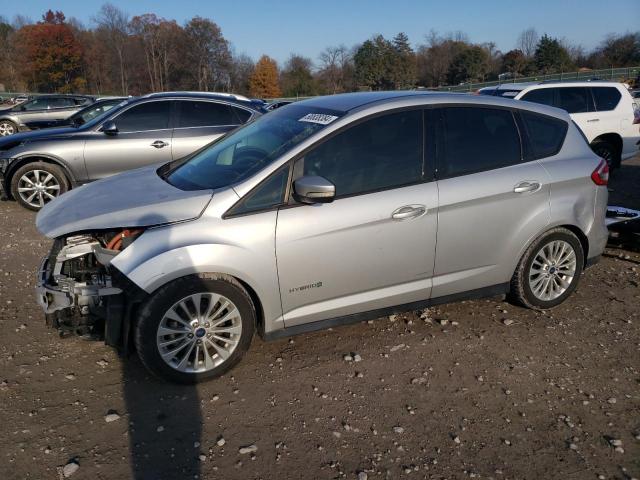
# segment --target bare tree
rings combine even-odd
[[[29,17],[22,15],[15,15],[11,24],[14,29],[18,30],[24,26],[29,25],[34,23],[32,19]]]
[[[448,73],[454,58],[465,49],[469,48],[470,44],[467,36],[461,32],[450,33],[445,35],[439,35],[436,31],[432,30],[425,38],[426,43],[418,47],[417,54],[418,75],[420,83],[426,86],[439,86],[445,84],[447,80]]]
[[[523,52],[526,57],[532,57],[536,51],[536,47],[538,43],[540,38],[537,32],[534,28],[529,28],[523,31],[522,31],[518,38],[516,47]]]
[[[327,47],[319,56],[320,66],[320,70],[319,74],[323,81],[328,92],[333,93],[344,91],[346,88],[346,78],[349,67],[352,60],[352,56],[345,44],[333,47]]]
[[[249,80],[255,68],[255,64],[251,57],[245,54],[233,54],[230,66],[230,90],[236,92],[247,95],[249,92]]]
[[[109,3],[105,3],[101,8],[96,16],[93,20],[97,24],[99,28],[103,29],[108,36],[111,46],[115,51],[118,59],[121,88],[121,94],[128,95],[128,89],[125,56],[125,49],[129,32],[129,21],[128,14]]]
[[[229,67],[231,56],[228,43],[217,24],[208,19],[196,16],[185,25],[185,33],[190,44],[189,57],[199,90],[207,91],[218,86],[228,87],[230,83]]]

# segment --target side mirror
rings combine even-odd
[[[107,121],[103,124],[101,129],[104,134],[114,136],[112,135],[117,135],[118,131],[118,129],[114,121],[110,120],[108,121]]]
[[[305,176],[298,179],[294,182],[294,198],[299,202],[308,204],[323,203],[329,203],[333,201],[335,197],[335,187],[331,182],[324,178],[319,176]]]

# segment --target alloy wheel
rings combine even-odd
[[[172,368],[185,373],[198,373],[208,371],[225,362],[235,350],[240,340],[242,329],[242,320],[239,310],[233,302],[224,296],[213,293],[197,293],[188,296],[175,303],[164,315],[157,329],[156,344],[161,357]]]
[[[41,208],[47,203],[56,198],[60,192],[60,184],[54,175],[46,171],[36,169],[25,172],[20,178],[18,182],[18,192],[22,200],[29,205],[37,209]]]
[[[13,124],[9,122],[0,122],[0,136],[7,136],[16,133],[16,130]]]
[[[545,301],[551,301],[556,299],[562,295],[571,285],[574,279],[576,271],[576,254],[574,249],[571,244],[563,240],[555,240],[542,246],[534,258],[529,271],[529,286],[533,294],[537,299]]]

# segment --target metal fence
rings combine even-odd
[[[564,72],[553,74],[514,78],[497,81],[474,83],[467,83],[455,86],[447,86],[431,88],[431,90],[459,92],[470,92],[485,87],[495,86],[500,84],[533,82],[540,81],[582,81],[594,79],[619,81],[624,80],[634,80],[640,73],[640,66],[635,67],[616,68],[570,72]]]

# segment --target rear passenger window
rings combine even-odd
[[[442,109],[444,128],[443,152],[439,157],[438,178],[445,178],[505,167],[519,163],[521,159],[521,147],[519,133],[511,111],[500,109],[473,107],[452,107]]]
[[[554,101],[555,89],[549,88],[543,88],[539,89],[533,90],[524,95],[521,100],[542,104],[550,106],[554,106]]]
[[[529,141],[525,153],[525,160],[531,160],[553,156],[561,149],[567,130],[568,126],[566,122],[555,118],[530,112],[521,111],[520,116]]]
[[[617,106],[621,98],[621,94],[616,88],[610,87],[595,87],[591,89],[593,94],[597,111],[609,111],[614,110]]]
[[[591,104],[591,97],[587,88],[581,87],[564,87],[562,88],[558,88],[558,107],[563,109],[570,113],[580,113],[592,111]]]
[[[236,125],[240,122],[232,115],[231,107],[226,104],[213,102],[193,101],[180,101],[181,109],[179,128],[190,127],[221,126]]]
[[[381,116],[365,121],[331,138],[313,150],[304,157],[304,175],[315,175],[324,177],[336,186],[336,196],[360,194],[419,182],[422,178],[423,156],[423,133],[422,110],[411,110]]]
[[[52,98],[49,103],[49,108],[64,108],[75,107],[75,103],[73,98],[58,97],[56,98]]]
[[[233,113],[237,119],[236,123],[240,124],[244,124],[248,121],[252,114],[251,112],[242,108],[231,107],[231,109]]]

